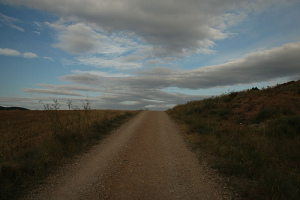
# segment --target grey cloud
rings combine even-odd
[[[54,90],[61,91],[86,91],[97,92],[101,92],[101,90],[94,88],[81,86],[79,85],[59,85],[43,84],[35,84],[38,86],[46,87]]]
[[[164,63],[166,62],[161,59],[151,59],[153,60],[149,60],[144,64],[147,65],[156,65],[157,66],[162,65],[166,64]]]
[[[204,67],[194,70],[189,71],[187,70],[177,71],[172,69],[156,68],[146,71],[140,71],[139,73],[144,76],[138,76],[133,79],[127,81],[133,84],[136,83],[145,87],[155,87],[159,88],[168,87],[174,87],[196,89],[212,88],[213,87],[230,85],[245,84],[257,82],[261,82],[284,77],[300,75],[300,69],[299,65],[300,61],[299,53],[300,51],[300,43],[291,43],[270,50],[254,52],[247,55],[240,59],[228,63]]]
[[[179,103],[184,103],[190,100],[201,99],[205,98],[207,96],[195,95],[176,94],[172,94],[156,89],[143,90],[141,89],[136,89],[127,92],[127,93],[104,94],[100,98],[102,103],[107,107],[114,107],[118,108],[120,107],[124,109],[136,109],[147,108],[157,110],[164,110],[173,106]],[[124,104],[123,101],[134,102],[134,104]]]
[[[183,79],[182,83],[177,86],[184,88],[190,88],[194,89],[201,88],[207,88],[226,85],[230,85],[243,84],[266,81],[279,78],[290,76],[300,75],[300,66],[299,68],[300,59],[299,55],[300,49],[300,43],[291,43],[270,50],[254,52],[249,54],[238,60],[218,65],[205,67],[189,72],[185,71],[178,76],[179,79]]]
[[[72,82],[79,84],[90,85],[98,85],[102,83],[101,79],[106,79],[103,77],[92,74],[87,73],[83,74],[78,74],[66,75],[60,78],[67,81]]]
[[[143,76],[151,75],[162,76],[167,75],[171,75],[175,73],[176,72],[178,71],[175,70],[170,68],[160,67],[154,67],[149,70],[141,70],[136,72],[137,75],[145,75]]]
[[[102,58],[94,56],[81,56],[76,58],[79,64],[88,65],[95,66],[93,67],[100,68],[107,68],[126,69],[136,69],[141,67],[141,64],[140,64],[136,62],[126,62],[123,57],[120,57],[112,59]]]
[[[130,55],[126,57],[123,59],[127,62],[133,62],[140,61],[144,59],[145,59],[145,57],[136,55]]]
[[[70,0],[1,0],[4,2],[17,5],[24,5],[32,8],[45,10],[51,12],[57,13],[67,17],[74,17],[85,22],[96,24],[101,28],[107,31],[126,31],[140,37],[146,43],[153,45],[153,53],[159,57],[184,55],[184,54],[208,52],[207,42],[213,45],[212,41],[223,39],[229,36],[225,30],[239,22],[243,14],[254,10],[261,10],[268,5],[285,1],[281,0],[264,1],[258,0],[253,1],[249,0],[245,1],[233,0],[198,1],[190,0],[183,1],[179,0],[164,1],[158,0],[149,1],[131,0],[119,0],[115,1],[97,0],[74,1]],[[93,44],[86,42],[82,46],[82,50],[89,50],[93,48]],[[66,48],[71,51],[71,46],[59,47]]]
[[[151,108],[160,109],[169,107],[174,104],[183,103],[189,100],[205,98],[205,96],[188,95],[179,93],[168,93],[161,90],[165,88],[172,87],[194,89],[203,89],[224,86],[262,82],[274,80],[279,78],[296,77],[300,75],[300,59],[299,55],[300,49],[300,43],[291,43],[278,47],[263,51],[252,52],[239,59],[222,64],[211,66],[202,67],[195,70],[176,70],[168,68],[159,67],[155,67],[149,70],[140,70],[135,75],[128,77],[106,77],[94,74],[87,73],[83,74],[73,74],[60,77],[61,80],[78,84],[74,86],[60,85],[62,86],[39,85],[50,89],[34,89],[24,88],[23,92],[61,95],[80,96],[76,91],[101,91],[99,94],[99,103],[95,102],[98,107],[127,109],[140,108]],[[121,103],[125,101],[130,102],[137,102],[133,105]]]
[[[158,109],[162,110],[175,105],[179,103],[183,103],[190,100],[197,99],[202,99],[206,96],[196,95],[190,95],[175,93],[168,93],[160,90],[157,85],[152,84],[153,86],[152,88],[150,84],[145,83],[143,79],[137,79],[137,77],[104,77],[87,74],[76,74],[72,75],[68,75],[60,78],[66,81],[73,82],[80,84],[90,85],[89,87],[101,88],[102,92],[99,98],[99,107],[124,109],[136,109],[145,108]],[[122,103],[123,101],[136,102],[136,103],[131,105]]]
[[[58,95],[75,96],[84,96],[78,93],[68,91],[64,91],[52,89],[40,89],[26,88],[22,88],[22,92],[24,92],[32,94],[43,94]]]
[[[72,70],[73,73],[78,74],[90,74],[99,76],[104,77],[128,77],[132,75],[120,73],[112,73],[100,71],[94,70],[90,71],[76,70]]]
[[[162,89],[166,87],[173,87],[195,89],[200,89],[231,85],[244,84],[267,81],[288,76],[296,76],[300,74],[300,70],[299,66],[300,60],[299,54],[300,50],[300,43],[291,43],[270,50],[254,52],[246,55],[242,58],[228,63],[204,67],[194,70],[176,70],[168,68],[156,67],[149,70],[138,71],[136,76],[126,77],[111,78],[85,74],[69,75],[62,77],[62,79],[80,84],[99,85],[97,86],[104,87],[109,86],[115,88],[126,88],[135,89],[140,88],[145,89]]]

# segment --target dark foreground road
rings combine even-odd
[[[176,126],[164,112],[153,112],[145,111],[140,113],[96,146],[90,151],[80,156],[71,164],[63,166],[57,173],[50,176],[43,185],[36,189],[29,192],[24,199],[54,199],[52,200],[64,199],[152,199],[170,200],[177,199],[222,199],[222,191],[217,184],[206,180],[209,179],[202,168],[198,163],[197,159],[186,147],[186,145]]]

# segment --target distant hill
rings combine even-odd
[[[172,118],[178,122],[184,131],[187,139],[195,150],[199,153],[199,160],[204,160],[208,163],[221,174],[228,177],[228,180],[232,180],[230,184],[234,185],[242,196],[251,199],[300,199],[300,88],[300,81],[294,81],[272,87],[264,88],[260,90],[256,87],[240,92],[233,92],[199,101],[191,101],[185,104],[175,106],[173,109],[169,109],[167,112]]]
[[[0,106],[0,110],[29,110],[29,109],[21,107],[4,107]]]
[[[293,81],[272,87],[264,88],[260,90],[256,87],[240,92],[233,92],[223,95],[214,97],[199,101],[191,101],[185,104],[176,106],[172,109],[168,110],[168,113],[172,114],[177,118],[181,118],[185,121],[193,120],[202,117],[210,120],[214,120],[222,123],[222,125],[245,124],[257,124],[280,118],[293,116],[296,115],[300,115],[300,80],[298,81]]]

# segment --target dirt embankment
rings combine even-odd
[[[164,112],[145,112],[140,113],[135,117],[117,130],[90,151],[82,155],[76,159],[73,164],[63,166],[59,171],[48,178],[43,185],[27,194],[25,199],[132,199],[224,199],[226,192],[205,173],[204,169],[200,166],[196,157],[186,147],[186,145],[176,126]]]

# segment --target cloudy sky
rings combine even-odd
[[[140,0],[0,0],[0,106],[21,106],[32,109],[42,109],[41,100],[46,104],[57,98],[63,109],[67,107],[67,101],[72,100],[73,106],[81,107],[86,98],[90,100],[92,109],[138,109],[163,110],[191,100],[200,99],[255,87],[265,87],[292,80],[300,80],[300,0],[294,0],[155,0],[149,1]]]

